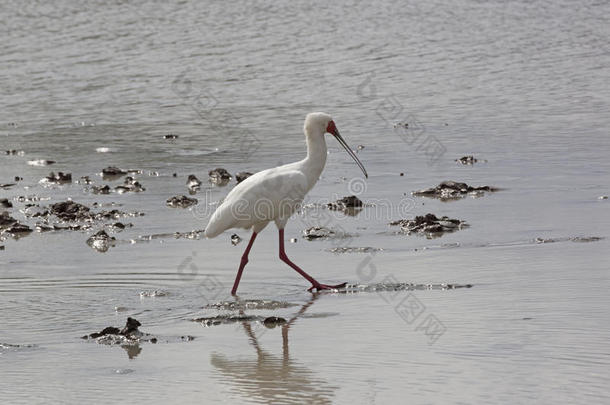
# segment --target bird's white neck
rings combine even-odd
[[[324,134],[312,134],[306,133],[307,151],[307,157],[302,162],[304,171],[309,181],[310,190],[319,178],[324,168],[327,157],[327,148]]]

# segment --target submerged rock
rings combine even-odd
[[[6,183],[4,184],[0,184],[0,189],[7,189],[11,187],[16,185],[16,183]]]
[[[455,160],[455,161],[460,163],[464,165],[471,165],[479,161],[480,160],[476,159],[473,155],[467,155]]]
[[[235,177],[238,184],[240,183],[249,177],[253,175],[253,173],[244,171],[236,173]]]
[[[113,245],[116,240],[116,238],[109,236],[104,230],[100,230],[95,234],[88,238],[86,242],[90,247],[99,252],[107,252],[112,245]]]
[[[89,176],[81,176],[79,180],[77,180],[78,185],[79,184],[82,184],[89,185],[93,183]]]
[[[103,169],[102,172],[102,176],[115,177],[119,177],[127,174],[127,171],[114,166],[110,166],[108,167]]]
[[[198,203],[198,200],[194,198],[190,198],[186,196],[182,195],[178,195],[170,198],[166,200],[166,205],[173,208],[185,208],[189,207]]]
[[[277,326],[286,324],[287,322],[285,318],[273,316],[272,316],[265,318],[263,321],[264,326],[271,329],[271,328],[275,328]]]
[[[237,310],[274,310],[299,306],[296,304],[284,301],[280,301],[256,299],[247,299],[249,300],[229,301],[223,301],[212,304],[208,304],[202,308],[210,309],[223,310],[223,311],[230,310],[234,311]]]
[[[28,165],[35,166],[45,166],[54,164],[56,162],[52,160],[48,160],[41,159],[37,160],[32,160],[27,162]]]
[[[342,231],[337,231],[329,228],[317,226],[314,226],[309,228],[302,231],[303,238],[307,240],[312,240],[328,238],[337,238],[337,237],[341,238],[351,236]]]
[[[596,236],[591,236],[585,237],[580,236],[576,237],[572,237],[550,238],[543,238],[539,237],[534,239],[534,242],[539,244],[548,243],[563,242],[567,241],[584,243],[589,242],[594,242],[599,241],[605,238]]]
[[[4,198],[0,199],[0,207],[6,208],[10,208],[14,206],[13,205],[11,201],[10,202],[7,198]]]
[[[140,192],[145,191],[145,188],[136,180],[133,177],[129,176],[127,177],[126,177],[123,185],[117,186],[116,186],[114,190],[119,193],[132,192]]]
[[[169,295],[170,294],[166,291],[162,290],[148,290],[140,292],[140,297],[143,298],[161,297]]]
[[[426,235],[429,239],[442,236],[442,234],[449,232],[453,232],[469,226],[466,222],[456,219],[452,219],[446,216],[439,218],[433,214],[429,213],[423,216],[417,216],[413,219],[403,219],[389,223],[393,226],[399,225],[402,231],[408,234],[417,233],[417,234]]]
[[[494,192],[500,190],[494,187],[486,186],[474,187],[461,182],[445,181],[435,187],[418,191],[412,192],[412,195],[433,198],[437,198],[443,200],[455,200],[463,198],[467,195],[478,196],[482,196],[486,192]]]
[[[202,182],[194,175],[192,174],[188,176],[186,184],[187,188],[191,191],[196,191],[200,189]]]
[[[371,253],[384,250],[382,248],[366,247],[337,247],[333,248],[327,249],[328,252],[340,254],[343,253]]]
[[[91,189],[92,193],[97,194],[110,194],[111,190],[109,186],[107,185],[103,185],[105,186],[95,186],[91,187]]]
[[[232,177],[231,175],[226,169],[222,168],[216,168],[216,169],[209,171],[209,181],[214,184],[219,185],[226,185],[230,181]]]
[[[71,173],[67,173],[59,172],[56,174],[52,171],[51,173],[40,181],[42,183],[47,183],[62,184],[71,183],[72,181],[72,177]]]
[[[200,323],[205,326],[211,326],[224,324],[228,324],[242,322],[261,322],[265,319],[259,316],[242,314],[238,315],[226,314],[219,315],[210,317],[204,317],[192,319],[192,321]]]
[[[340,199],[334,202],[328,203],[327,207],[332,210],[344,211],[354,211],[363,207],[363,203],[356,195],[350,195],[352,196],[347,196]]]

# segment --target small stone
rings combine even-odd
[[[209,171],[209,179],[213,184],[220,185],[226,185],[230,181],[232,177],[231,175],[226,169],[222,168],[216,168],[216,169]]]
[[[199,190],[202,183],[195,175],[192,174],[188,176],[186,184],[189,189],[192,190]]]
[[[164,139],[169,140],[174,140],[178,138],[180,136],[173,134],[166,134],[168,135],[164,135]]]
[[[0,199],[0,207],[6,208],[10,208],[14,206],[13,205],[11,201],[10,202],[7,198],[4,198]]]
[[[286,319],[285,319],[281,317],[272,316],[264,319],[263,322],[264,326],[271,329],[271,328],[275,328],[277,326],[282,325],[287,323]]]
[[[292,243],[297,243],[297,238],[291,238],[290,241]]]
[[[182,195],[178,195],[170,198],[166,200],[166,205],[173,208],[185,208],[189,207],[198,203],[198,200],[194,198],[190,198],[186,196]]]
[[[240,183],[249,177],[252,176],[253,173],[244,171],[240,172],[239,172],[235,175],[237,183]]]
[[[598,199],[603,200],[609,199],[608,198],[608,196],[604,195],[599,197],[598,198]]]
[[[235,234],[231,235],[231,242],[234,247],[242,241],[242,239],[239,235]]]

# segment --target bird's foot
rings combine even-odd
[[[311,292],[318,292],[324,290],[330,290],[344,288],[347,284],[348,283],[343,283],[336,285],[329,285],[317,283],[318,284],[314,284],[306,291]]]

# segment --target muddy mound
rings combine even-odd
[[[462,182],[448,181],[444,181],[435,187],[412,192],[412,196],[418,196],[432,198],[437,198],[445,201],[462,199],[468,195],[476,197],[483,196],[485,192],[492,192],[499,191],[499,189],[491,186],[484,186],[474,187]]]
[[[389,223],[392,226],[400,226],[401,230],[402,231],[408,234],[415,234],[424,235],[429,238],[441,237],[444,233],[453,232],[469,226],[465,221],[450,218],[446,216],[440,217],[440,218],[433,214],[429,213],[422,216],[417,216],[412,219],[403,219]]]

